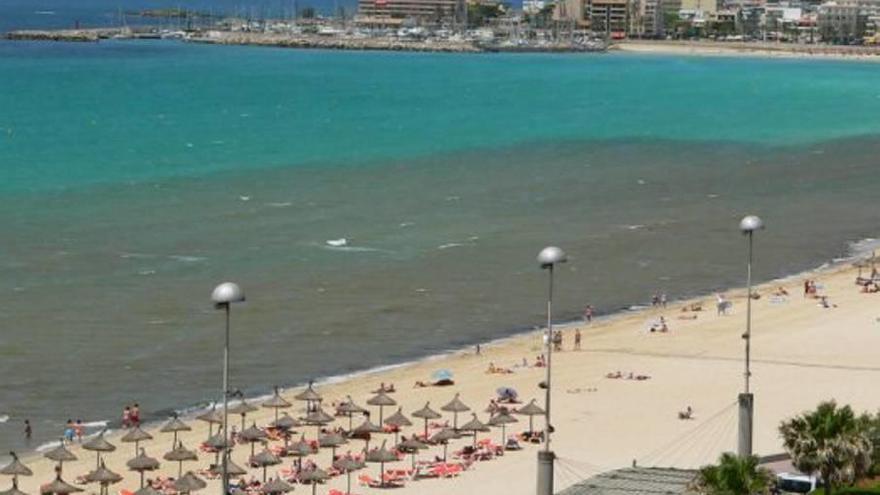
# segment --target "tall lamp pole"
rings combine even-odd
[[[551,428],[551,378],[553,341],[552,308],[554,273],[555,264],[567,262],[567,255],[558,247],[551,246],[543,249],[539,254],[537,258],[541,268],[549,271],[549,278],[547,309],[546,359],[545,398],[545,419],[544,448],[538,452],[537,495],[553,495],[554,473],[553,474],[555,454],[550,450]]]
[[[222,460],[222,495],[228,495],[229,491],[228,462],[229,456],[228,411],[229,386],[228,379],[229,372],[230,324],[230,310],[233,303],[243,302],[245,298],[243,291],[236,283],[226,282],[217,286],[213,291],[211,297],[216,309],[223,309],[225,313],[225,339],[222,376],[223,414],[223,428],[224,440]]]
[[[752,286],[753,238],[754,232],[764,228],[764,223],[758,216],[750,215],[743,218],[740,223],[740,230],[748,239],[747,284],[747,300],[746,329],[742,337],[745,342],[745,357],[744,390],[738,397],[739,411],[738,452],[739,456],[744,457],[752,455],[754,401],[754,397],[750,389],[750,359]]]

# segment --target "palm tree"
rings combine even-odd
[[[757,456],[740,457],[732,453],[723,453],[720,457],[717,465],[711,465],[705,466],[700,469],[693,488],[699,493],[707,495],[764,495],[770,492],[773,477],[771,472],[765,468],[758,467],[759,461]]]
[[[831,495],[835,486],[851,483],[867,469],[871,461],[872,443],[864,427],[864,421],[860,421],[849,406],[838,408],[834,401],[820,403],[815,411],[805,413],[782,423],[779,428],[785,448],[791,456],[795,467],[805,473],[812,474],[819,473],[825,488],[825,495]]]

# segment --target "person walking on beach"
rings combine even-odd
[[[74,426],[74,430],[76,437],[77,441],[81,443],[84,435],[84,427],[81,419],[77,419],[75,424]]]
[[[28,442],[32,437],[32,433],[33,433],[31,424],[28,418],[24,420],[25,427],[24,431],[25,437]]]
[[[717,315],[719,316],[728,314],[727,313],[728,304],[724,297],[721,293],[718,293],[716,297],[717,299]]]
[[[582,336],[580,328],[577,328],[575,332],[574,341],[574,350],[580,350],[581,348],[581,340]]]
[[[667,304],[667,296],[665,292],[663,293],[661,293],[659,301],[660,306],[664,308],[666,308]]]
[[[594,311],[592,306],[588,304],[585,309],[584,312],[584,320],[587,324],[591,323],[593,317]]]
[[[130,411],[130,422],[133,427],[138,427],[140,424],[139,403],[134,403]]]
[[[129,428],[131,425],[131,409],[129,406],[125,406],[125,407],[122,414],[122,428]]]
[[[63,434],[64,439],[69,442],[73,442],[74,438],[74,434],[73,421],[70,419],[68,419]]]

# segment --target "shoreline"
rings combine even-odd
[[[651,307],[608,314],[588,325],[574,322],[557,326],[566,335],[564,352],[554,353],[555,452],[564,465],[588,466],[583,472],[558,479],[559,490],[590,475],[631,464],[691,468],[714,461],[718,454],[735,448],[735,392],[741,385],[741,336],[744,314],[745,288],[734,288],[723,291],[733,306],[729,315],[715,316],[713,296],[705,295],[672,301],[664,308]],[[831,397],[858,410],[875,410],[877,398],[864,395],[865,387],[876,381],[879,370],[872,351],[880,342],[875,294],[862,294],[853,282],[856,270],[851,261],[865,256],[855,251],[852,256],[824,263],[813,269],[769,280],[752,287],[763,296],[752,305],[756,315],[752,365],[757,396],[755,453],[762,456],[781,452],[776,426],[780,420]],[[485,343],[479,356],[465,348],[415,361],[366,370],[354,376],[326,377],[314,386],[324,399],[325,407],[348,396],[361,406],[381,382],[397,385],[394,396],[406,415],[428,402],[437,410],[456,393],[485,421],[484,401],[494,396],[499,386],[516,388],[523,403],[544,398],[535,385],[544,378],[544,369],[518,363],[541,353],[540,332],[531,331]],[[480,462],[455,479],[410,481],[398,494],[438,495],[482,489],[485,495],[520,493],[522,485],[534,485],[534,454],[539,445],[525,443],[523,452],[510,452],[491,462]],[[132,454],[132,445],[117,443],[124,431],[114,430],[106,436],[118,449],[104,456],[107,466],[126,478],[113,489],[137,489],[137,476],[123,468]],[[51,479],[54,464],[33,450],[20,457],[35,472],[33,477],[19,479],[20,490],[36,494],[38,485]],[[69,447],[80,459],[65,465],[65,480],[72,482],[76,476],[94,468],[95,456],[75,443]],[[152,419],[143,425],[155,438],[142,444],[149,456],[161,457],[172,437],[158,432],[162,420]],[[200,411],[190,410],[182,419],[193,428],[179,435],[185,446],[194,448],[207,438],[206,424],[191,420]],[[834,309],[817,308],[816,299],[800,297],[800,279],[818,279],[821,294],[830,296]],[[439,367],[453,371],[455,386],[412,388],[413,381],[426,379]],[[250,398],[258,410],[248,415],[246,424],[266,425],[274,413]],[[646,324],[666,314],[671,329],[668,333],[648,332]],[[284,389],[281,395],[293,403],[292,417],[304,415],[304,403],[292,400],[299,387]],[[647,375],[647,380],[610,380],[606,374],[616,371]],[[245,466],[250,449],[246,445],[233,450],[234,463]],[[584,333],[583,350],[571,348],[571,335],[576,327]],[[686,405],[694,407],[695,421],[683,421],[674,415]],[[177,476],[177,464],[165,463],[154,475]],[[782,285],[791,292],[780,304],[769,293]],[[344,476],[331,479],[321,491],[344,488]],[[329,452],[322,451],[309,457],[323,467],[329,464]],[[485,368],[493,362],[511,371],[502,374],[488,373]],[[699,313],[682,311],[693,302],[702,300],[705,307]],[[363,444],[354,439],[341,449],[357,453]],[[523,431],[528,418],[521,417],[507,432]],[[472,443],[468,437],[453,442],[450,452]],[[214,456],[202,452],[197,467],[206,467]],[[308,440],[315,437],[314,427],[297,428]],[[478,435],[497,443],[499,429]],[[218,479],[208,479],[208,490],[219,489]],[[436,455],[436,448],[423,452],[423,461]],[[230,416],[230,425],[240,428],[239,416]],[[421,421],[412,421],[417,425],[402,433],[421,431]],[[370,464],[363,473],[375,476],[376,466]],[[261,476],[261,470],[252,467],[248,475]],[[714,432],[694,438],[696,430]],[[534,425],[540,430],[544,422],[539,416]],[[466,422],[470,412],[458,418]],[[183,470],[196,469],[193,462]]]
[[[488,351],[539,339],[546,325],[528,327],[524,326],[512,329],[509,335],[493,339],[473,342],[411,359],[379,365],[374,367],[314,378],[312,384],[316,388],[355,383],[433,363],[439,364],[445,361],[474,355],[475,346],[479,345],[482,351]],[[852,264],[857,261],[867,259],[874,246],[880,245],[880,239],[868,238],[849,243],[850,255],[831,259],[811,268],[755,283],[753,290],[763,290],[798,279],[833,275],[854,270]],[[565,331],[580,328],[587,331],[612,325],[619,321],[658,311],[656,306],[635,303],[605,312],[597,312],[591,324],[587,324],[580,318],[553,321],[554,329]],[[141,424],[145,431],[156,433],[169,416],[176,415],[186,422],[194,422],[197,416],[211,409],[215,401],[200,401],[189,404],[146,414]],[[693,295],[669,300],[666,306],[686,306],[698,301],[712,298],[715,292],[726,293],[730,302],[744,299],[745,286],[732,286]],[[87,440],[105,431],[108,440],[122,436],[121,419],[95,419],[84,423],[87,431],[83,438]],[[23,461],[31,461],[41,458],[42,453],[58,445],[57,439],[34,446],[31,450],[16,452]],[[293,402],[292,396],[306,389],[308,382],[298,382],[278,385],[281,396]],[[257,388],[243,399],[249,403],[254,404],[271,398],[273,394],[271,386]],[[242,399],[230,400],[230,406],[240,403]],[[0,454],[0,461],[5,462],[7,456]],[[167,412],[168,416],[160,416]]]
[[[827,45],[823,44],[803,45],[787,43],[751,42],[682,41],[664,40],[627,40],[614,43],[609,47],[609,51],[644,54],[723,57],[752,57],[765,58],[835,60],[869,62],[880,62],[880,47]]]

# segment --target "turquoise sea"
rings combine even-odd
[[[872,204],[880,187],[877,162],[880,151],[880,69],[869,63],[624,55],[461,55],[309,51],[155,42],[56,44],[0,42],[0,376],[5,377],[0,399],[0,444],[23,449],[21,423],[27,417],[35,424],[34,446],[56,436],[66,418],[115,421],[124,402],[138,401],[153,418],[217,398],[223,320],[208,302],[212,286],[227,279],[240,282],[249,300],[233,313],[233,384],[247,393],[414,359],[528,329],[542,321],[545,278],[533,260],[541,247],[553,243],[567,249],[572,259],[559,274],[559,320],[576,318],[588,302],[606,313],[643,302],[660,290],[675,298],[743,284],[745,245],[735,226],[747,211],[763,215],[769,228],[758,236],[756,274],[763,279],[803,270],[849,253],[851,243],[877,235],[880,213]]]

